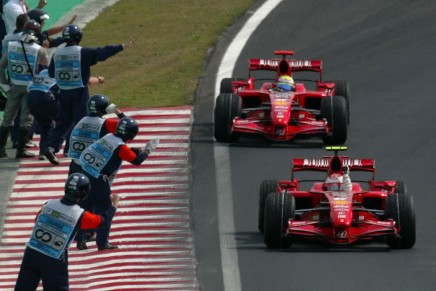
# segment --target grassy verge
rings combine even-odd
[[[217,39],[255,0],[191,0],[187,1],[179,0],[122,0],[113,6],[108,8],[95,20],[84,29],[84,35],[81,45],[93,47],[123,43],[133,39],[133,46],[127,50],[93,67],[92,75],[103,75],[106,79],[105,84],[93,86],[90,92],[107,94],[115,104],[121,107],[147,107],[174,106],[192,104],[197,83],[207,51],[213,46]]]

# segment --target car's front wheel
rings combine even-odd
[[[327,120],[327,124],[331,129],[331,135],[323,135],[323,140],[326,145],[340,145],[345,143],[347,139],[347,116],[346,101],[344,97],[340,96],[331,96],[322,99],[321,106],[321,115]]]
[[[335,88],[336,96],[342,96],[344,97],[346,101],[347,113],[347,124],[351,123],[350,122],[350,87],[349,82],[342,80],[339,80],[335,81],[326,81],[326,83],[335,83]]]
[[[220,94],[225,93],[234,93],[235,89],[234,91],[232,83],[234,81],[243,81],[246,79],[240,78],[224,78],[221,80],[220,87]]]
[[[278,181],[276,180],[263,180],[260,186],[259,193],[259,199],[258,220],[258,228],[261,233],[265,232],[264,231],[264,215],[265,203],[267,196],[271,193],[276,193],[278,189]]]
[[[394,220],[399,230],[399,236],[397,237],[392,235],[387,237],[387,243],[390,248],[395,249],[408,249],[414,246],[416,239],[416,226],[414,204],[413,197],[407,193],[405,185],[403,181],[397,181],[397,183],[394,194],[390,194],[386,199],[386,217]]]
[[[214,113],[214,136],[217,141],[222,142],[236,142],[239,138],[240,134],[232,130],[233,122],[234,118],[241,115],[241,99],[238,95],[234,94],[220,94],[216,101]]]
[[[289,247],[292,243],[292,238],[289,236],[285,236],[285,231],[288,225],[289,219],[294,218],[295,212],[295,198],[291,195],[287,193],[270,193],[267,198],[265,204],[264,241],[268,248],[273,248],[273,249]]]

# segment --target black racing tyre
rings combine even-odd
[[[394,194],[390,194],[386,199],[386,218],[394,220],[399,228],[399,237],[391,236],[387,236],[387,243],[390,248],[395,249],[408,249],[414,246],[416,239],[416,223],[413,197],[407,193],[405,185],[403,181],[397,181],[396,189]]]
[[[345,98],[347,107],[347,124],[350,124],[350,86],[348,82],[343,80],[338,80],[334,81],[326,81],[330,83],[335,83],[335,87],[336,95],[338,96],[342,96]]]
[[[340,96],[329,96],[322,99],[321,106],[321,113],[322,117],[326,118],[328,124],[332,129],[332,136],[323,135],[323,140],[326,145],[340,145],[345,143],[347,139],[347,120],[346,101],[344,97]]]
[[[234,93],[233,90],[232,81],[243,81],[246,79],[240,78],[225,78],[221,80],[220,87],[220,93]]]
[[[295,213],[295,200],[293,196],[287,193],[270,193],[267,198],[265,204],[264,229],[264,241],[268,248],[274,248],[272,249],[290,247],[292,243],[292,238],[283,236],[285,230],[288,225],[289,219],[294,217]]]
[[[278,190],[278,181],[276,180],[263,180],[260,186],[259,193],[259,199],[258,220],[258,228],[261,233],[265,232],[264,231],[264,215],[265,203],[267,196],[271,193],[276,193]]]
[[[220,93],[233,93],[232,80],[231,78],[225,78],[221,80],[220,87]]]
[[[214,136],[217,141],[222,142],[236,142],[239,138],[240,134],[231,130],[233,123],[234,118],[241,115],[241,99],[238,95],[234,94],[220,94],[216,101],[214,115]]]

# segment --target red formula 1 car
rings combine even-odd
[[[289,247],[296,238],[320,240],[331,245],[353,245],[361,242],[380,241],[385,241],[390,248],[407,249],[413,247],[415,243],[415,213],[413,199],[406,191],[406,185],[401,181],[375,181],[375,161],[371,159],[354,159],[344,156],[338,156],[338,151],[347,148],[338,146],[326,148],[335,151],[334,156],[311,159],[293,159],[292,175],[291,180],[278,180],[263,181],[260,188],[259,199],[259,230],[264,233],[264,241],[269,248],[278,248]],[[299,180],[294,177],[295,172],[310,171],[325,172],[328,176],[322,180]],[[371,176],[370,180],[354,181],[348,175],[348,171],[357,175],[361,172],[368,172]],[[311,187],[306,190],[299,189],[303,182],[311,182]]]
[[[214,116],[214,135],[216,140],[220,142],[233,142],[237,141],[241,133],[261,134],[274,141],[286,141],[298,137],[321,136],[325,144],[344,144],[347,138],[347,129],[349,122],[349,84],[345,81],[322,82],[322,62],[318,60],[304,60],[286,59],[288,55],[293,55],[293,51],[275,51],[275,55],[282,55],[282,59],[249,59],[249,74],[248,79],[232,78],[226,78],[221,81],[220,88],[220,93],[216,100]],[[291,75],[296,82],[295,91],[285,92],[274,90],[275,81],[282,75]],[[274,76],[265,79],[270,82],[263,82],[259,88],[255,88],[255,80],[252,74],[255,70],[265,73],[273,71]],[[297,75],[305,75],[315,72],[319,79],[298,79]],[[307,89],[306,84],[315,84],[315,89],[311,90]]]

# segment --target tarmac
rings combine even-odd
[[[66,24],[75,14],[77,17],[74,23],[82,29],[93,20],[106,8],[115,4],[118,0],[108,0],[104,1],[100,0],[47,0],[47,4],[44,10],[50,16],[51,26],[48,22],[48,26],[43,29]],[[0,158],[0,234],[2,233],[4,220],[8,202],[15,181],[17,170],[19,167],[19,160],[15,159],[15,149],[12,149],[12,145],[9,141],[6,147],[8,158]],[[37,0],[30,0],[28,1],[30,8],[36,7]],[[0,112],[0,121],[2,120],[3,112]]]

